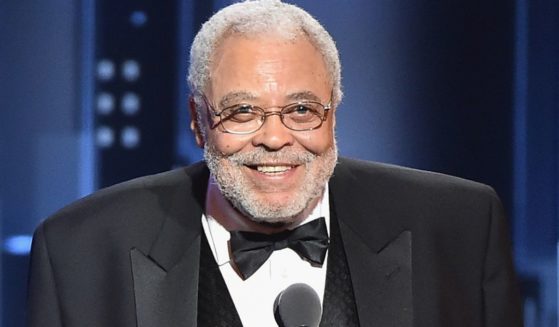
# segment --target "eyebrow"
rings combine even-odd
[[[258,98],[255,94],[248,91],[236,91],[228,93],[221,98],[219,102],[219,108],[225,108],[242,102],[253,101],[257,100]],[[298,92],[291,93],[286,96],[286,100],[295,102],[300,101],[311,101],[320,102],[323,100],[314,93],[310,91],[300,91]]]
[[[302,92],[297,92],[289,94],[286,98],[292,101],[305,101],[303,100],[312,101],[321,102],[321,98],[317,96],[317,95],[310,91],[300,91]]]
[[[256,100],[257,98],[253,93],[246,91],[238,91],[236,92],[232,92],[228,93],[221,98],[219,102],[219,106],[220,108],[224,108],[241,102],[250,101]]]

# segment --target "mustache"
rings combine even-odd
[[[317,155],[307,151],[301,150],[295,150],[291,148],[285,148],[278,151],[268,151],[263,148],[257,148],[248,152],[236,153],[229,155],[222,155],[222,158],[229,160],[232,163],[239,166],[246,165],[269,164],[285,164],[302,165],[310,163],[318,157]]]

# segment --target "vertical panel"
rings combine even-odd
[[[80,0],[79,23],[80,36],[79,55],[80,60],[79,67],[80,88],[79,93],[81,114],[80,137],[79,189],[80,197],[87,195],[97,189],[97,172],[96,165],[97,161],[96,156],[94,134],[94,113],[93,109],[94,93],[94,78],[95,74],[94,65],[95,37],[95,0]]]
[[[526,127],[527,105],[528,59],[528,5],[527,0],[517,0],[516,21],[515,68],[515,109],[514,130],[515,128],[514,141],[515,146],[514,153],[514,203],[515,225],[515,248],[517,255],[527,255],[522,252],[525,248],[526,243],[525,239],[526,221],[526,188],[527,178],[526,174],[527,164],[527,125]]]
[[[172,168],[175,156],[175,129],[177,98],[176,78],[178,64],[177,55],[178,1],[170,1],[162,3],[152,2],[98,0],[96,4],[95,62],[96,78],[94,101],[95,111],[95,133],[97,153],[99,187],[102,187],[143,175],[164,171]]]
[[[551,1],[535,2],[517,0],[516,25],[515,116],[515,212],[515,245],[517,264],[523,277],[523,292],[526,297],[526,326],[557,326],[557,234],[559,185],[558,180],[559,147],[557,131],[559,130],[559,103],[558,99],[559,79],[559,65],[556,60],[559,55],[559,4]]]
[[[76,199],[80,194],[78,185],[79,133],[79,107],[78,92],[80,85],[77,73],[79,65],[77,54],[79,35],[76,22],[77,3],[59,0],[40,1],[0,1],[0,144],[0,201],[2,205],[2,256],[2,326],[24,326],[24,310],[26,291],[29,238],[37,223],[65,204]]]
[[[179,42],[177,47],[179,60],[177,69],[180,73],[177,80],[178,92],[177,113],[176,131],[177,129],[176,139],[176,155],[175,164],[180,165],[185,165],[202,159],[201,151],[197,146],[190,130],[190,117],[188,103],[188,99],[189,91],[186,79],[189,60],[190,47],[195,33],[200,27],[205,18],[211,14],[213,8],[212,1],[204,1],[182,0],[180,3],[179,29],[178,34]]]

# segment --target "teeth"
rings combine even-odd
[[[256,167],[259,172],[266,173],[281,173],[289,170],[290,168],[291,170],[291,166],[258,166]]]

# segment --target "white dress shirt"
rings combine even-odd
[[[304,260],[295,252],[288,248],[273,252],[269,259],[251,276],[245,280],[240,277],[231,264],[228,242],[230,238],[230,234],[223,226],[210,216],[202,214],[202,225],[212,252],[227,286],[242,323],[244,327],[277,326],[273,312],[273,304],[278,294],[293,283],[304,283],[309,285],[317,292],[322,304],[324,293],[328,254],[321,267],[311,265],[308,261]],[[323,196],[312,212],[301,224],[309,222],[320,217],[325,217],[328,232],[329,234],[329,205],[328,186],[326,186]],[[208,188],[216,188],[215,183],[210,182]],[[212,206],[212,201],[208,200],[206,206]]]

